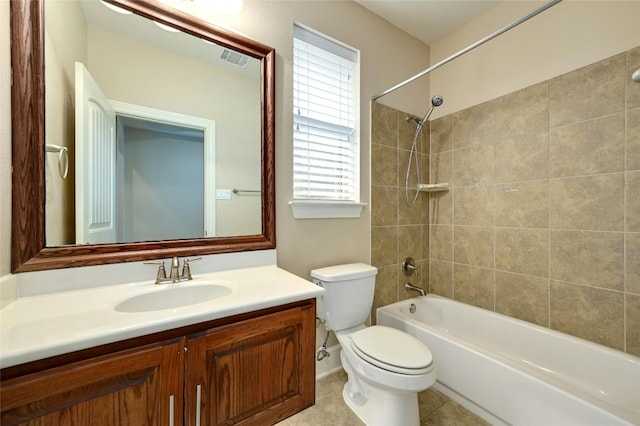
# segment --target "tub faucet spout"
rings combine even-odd
[[[404,284],[406,291],[415,291],[419,292],[421,296],[426,296],[426,294],[425,290],[419,287],[415,286],[408,282]]]

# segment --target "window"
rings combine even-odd
[[[316,201],[315,205],[356,204],[359,200],[359,158],[357,97],[358,87],[358,55],[356,51],[296,25],[294,29],[293,134],[294,163],[293,168],[293,205],[302,200]]]

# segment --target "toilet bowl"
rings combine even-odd
[[[343,397],[347,405],[366,424],[372,426],[404,426],[419,425],[419,414],[417,393],[427,389],[436,381],[436,375],[431,354],[427,347],[417,339],[399,330],[382,326],[367,327],[364,323],[369,315],[373,299],[377,269],[366,264],[348,264],[314,270],[311,274],[314,282],[326,289],[318,304],[318,316],[325,321],[327,328],[333,330],[341,346],[340,361],[349,378],[343,389]]]

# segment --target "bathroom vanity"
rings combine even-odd
[[[105,424],[168,425],[273,424],[313,404],[315,397],[315,297],[323,290],[274,266],[263,266],[238,270],[207,274],[186,283],[155,285],[150,282],[120,285],[30,297],[18,300],[3,310],[1,327],[2,363],[0,397],[2,410],[0,423],[7,425],[36,421],[45,424]],[[180,286],[186,289],[212,285],[225,286],[230,291],[208,301],[146,312],[145,299],[155,303],[162,292],[179,301],[171,292]],[[125,311],[117,310],[133,298],[143,301]]]

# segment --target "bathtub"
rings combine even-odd
[[[377,310],[377,323],[403,330],[424,342],[432,352],[437,374],[437,381],[434,387],[493,424],[534,425],[640,425],[640,358],[571,336],[502,315],[433,295],[427,295],[388,305]]]

